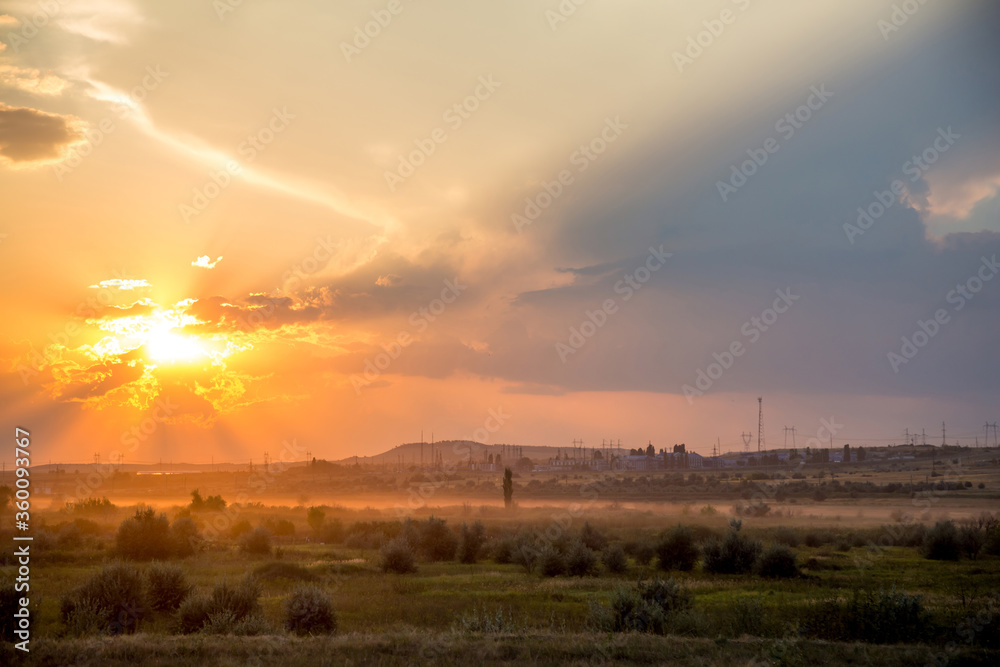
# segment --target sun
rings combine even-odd
[[[173,331],[174,327],[170,322],[162,322],[151,328],[147,334],[144,346],[145,352],[150,360],[165,363],[177,363],[194,362],[211,355],[200,340],[193,336],[180,334]]]

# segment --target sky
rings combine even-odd
[[[5,316],[0,324],[0,413],[5,424],[30,429],[42,461],[208,461],[368,455],[423,437],[532,445],[687,445],[690,451],[743,450],[745,432],[757,446],[759,396],[763,399],[764,447],[900,443],[906,430],[937,444],[983,442],[986,422],[998,421],[1000,255],[1000,7],[987,1],[714,0],[708,2],[411,0],[154,2],[137,0],[15,1],[0,4],[0,262]]]

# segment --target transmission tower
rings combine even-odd
[[[741,432],[741,436],[743,440],[744,444],[744,448],[745,452],[749,452],[749,445],[753,438],[753,434],[750,432]]]
[[[758,427],[758,432],[757,445],[758,455],[760,454],[765,444],[764,442],[763,423],[762,401],[762,397],[758,397],[759,408]]]
[[[793,444],[793,448],[796,447],[795,441],[795,437],[796,427],[790,427],[784,426],[785,439],[784,444],[786,450],[787,446],[788,433],[791,432],[792,436]]]

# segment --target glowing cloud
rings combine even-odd
[[[201,256],[191,263],[192,266],[208,269],[212,269],[224,258],[220,255],[213,263],[208,255],[204,255],[206,256]]]

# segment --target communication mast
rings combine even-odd
[[[758,397],[759,408],[758,427],[758,434],[757,443],[758,455],[760,454],[765,444],[764,442],[763,423],[762,401],[762,397]]]

